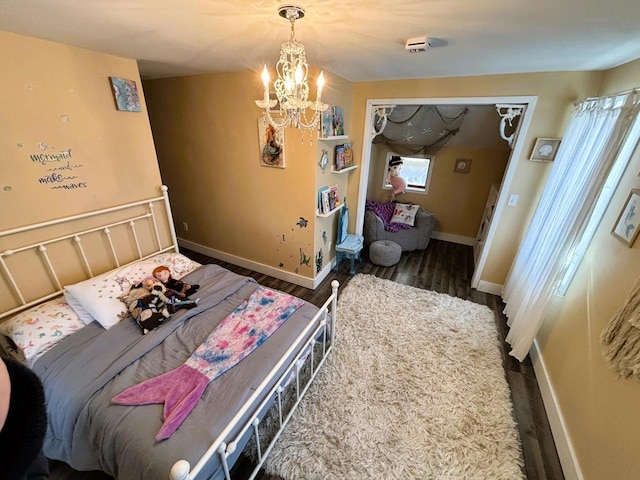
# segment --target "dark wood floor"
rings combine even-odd
[[[473,251],[470,247],[432,239],[427,249],[423,251],[405,252],[397,265],[389,267],[379,267],[370,263],[365,252],[362,263],[357,265],[358,272],[370,274],[404,284],[451,295],[489,306],[495,313],[496,321],[502,340],[507,334],[506,318],[502,313],[504,306],[500,297],[480,292],[469,287],[473,271]],[[518,424],[522,445],[527,480],[560,480],[564,479],[539,389],[530,360],[521,363],[508,355],[508,345],[502,342],[502,354],[507,380],[511,389],[515,415]],[[261,284],[293,294],[317,305],[321,305],[330,293],[332,280],[337,279],[343,288],[350,279],[348,262],[343,262],[336,273],[332,272],[318,288],[311,290],[189,251],[182,252],[201,263],[217,263],[237,273],[254,277]],[[99,472],[76,472],[60,462],[52,462],[51,480],[108,480],[112,478]],[[234,478],[246,479],[246,463],[242,463],[234,469]],[[259,480],[278,480],[264,474]]]

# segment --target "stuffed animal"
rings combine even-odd
[[[147,277],[141,282],[131,288],[128,294],[119,298],[127,305],[129,311],[139,326],[143,335],[159,326],[175,311],[175,307],[171,306],[169,299],[165,294],[166,289],[162,283],[152,277]]]
[[[387,177],[386,182],[392,186],[392,191],[390,195],[390,200],[393,200],[397,194],[402,194],[406,189],[406,183],[405,179],[400,176],[400,171],[403,164],[402,160],[400,156],[392,156],[389,162]]]
[[[184,299],[194,293],[199,289],[199,284],[191,285],[179,280],[173,278],[170,269],[165,266],[159,266],[154,269],[152,275],[158,280],[168,289],[176,293],[180,298]]]

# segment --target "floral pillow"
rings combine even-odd
[[[415,217],[419,209],[419,205],[408,204],[396,203],[392,218],[391,219],[391,223],[399,223],[407,225],[414,226],[415,222]]]
[[[111,271],[76,284],[65,287],[64,296],[82,320],[87,324],[94,320],[98,321],[105,329],[109,329],[129,314],[126,305],[118,298],[129,292],[130,288],[152,273],[157,266],[166,265],[171,271],[172,277],[179,279],[201,265],[178,253],[164,253]]]
[[[21,350],[30,366],[43,354],[61,340],[84,327],[85,325],[68,304],[62,296],[60,296],[18,314],[0,324],[0,333],[11,339]]]

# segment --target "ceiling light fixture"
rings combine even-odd
[[[323,72],[318,76],[316,101],[308,101],[309,89],[307,81],[308,68],[304,45],[295,40],[294,21],[304,17],[305,11],[300,7],[293,5],[285,5],[278,9],[279,15],[290,21],[291,25],[290,39],[281,45],[280,57],[276,65],[278,78],[274,82],[274,89],[278,100],[269,98],[269,85],[270,77],[266,64],[263,69],[262,78],[264,89],[264,99],[255,101],[256,105],[264,110],[264,122],[269,124],[278,130],[288,127],[310,130],[319,128],[320,113],[328,108],[328,105],[320,101],[324,80]],[[311,119],[307,119],[306,112],[309,108],[314,111]],[[274,111],[276,117],[272,116],[272,110],[279,102],[279,111]]]

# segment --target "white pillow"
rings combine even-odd
[[[43,354],[61,340],[84,327],[85,325],[68,304],[62,296],[60,296],[31,308],[12,317],[0,324],[0,333],[11,339],[20,349],[31,366]]]
[[[397,203],[396,204],[393,215],[389,223],[400,223],[412,226],[414,226],[415,221],[415,217],[419,209],[419,205]]]
[[[166,265],[171,271],[172,277],[178,279],[200,266],[200,264],[179,253],[164,253],[105,273],[70,286],[65,286],[64,293],[66,299],[84,323],[89,323],[95,319],[107,330],[129,314],[125,304],[118,298],[122,295],[128,293],[131,287],[150,275],[157,266]]]

